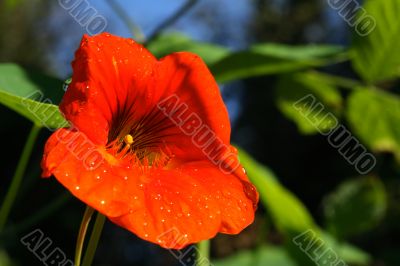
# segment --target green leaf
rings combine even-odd
[[[326,65],[336,61],[341,60],[346,56],[342,48],[335,46],[291,46],[276,44],[259,44],[249,48],[249,50],[233,53],[225,57],[210,67],[217,81],[222,83],[234,80],[259,76],[277,74],[291,72],[298,70]]]
[[[256,187],[260,195],[260,201],[265,206],[278,230],[286,236],[286,241],[285,246],[291,257],[300,265],[310,265],[323,255],[327,257],[326,251],[329,249],[338,255],[338,258],[343,260],[348,263],[355,262],[363,265],[365,261],[369,261],[369,255],[355,247],[345,243],[339,243],[332,237],[322,230],[318,228],[309,212],[300,200],[294,195],[280,184],[272,172],[266,167],[257,162],[241,149],[239,149],[239,155],[241,163],[245,168],[249,178]],[[251,253],[246,256],[237,259],[238,263],[245,265],[254,265],[249,263],[253,263]],[[307,251],[300,248],[304,244],[306,247],[312,244],[313,248]],[[318,245],[313,245],[313,243],[324,243],[321,249],[317,249]],[[232,258],[232,263],[236,260]],[[301,238],[307,236],[302,240]]]
[[[293,46],[281,44],[273,43],[266,43],[262,44],[256,44],[252,46],[250,50],[265,55],[269,56],[273,56],[277,58],[293,60],[304,60],[325,59],[329,59],[334,58],[340,54],[344,53],[344,49],[340,46],[326,45],[313,45]]]
[[[274,222],[274,223],[281,232],[287,234],[297,234],[316,227],[312,218],[308,211],[301,201],[297,199],[298,198],[279,183],[273,173],[266,167],[260,164],[250,157],[247,153],[240,149],[239,154],[240,160],[243,166],[246,170],[250,180],[256,187],[260,195],[260,199],[270,214]]]
[[[392,152],[395,156],[398,162],[400,162],[400,129],[399,125],[400,119],[400,98],[392,93],[364,88],[356,91],[351,94],[348,100],[348,106],[346,114],[352,131],[373,151],[378,152]]]
[[[17,112],[38,125],[40,125],[51,128],[58,128],[66,125],[66,122],[59,111],[58,106],[53,104],[53,100],[55,101],[59,98],[58,94],[51,90],[57,89],[63,93],[61,88],[62,82],[44,75],[39,74],[36,72],[29,72],[14,64],[0,64],[0,102],[11,109]]]
[[[161,35],[156,39],[149,43],[147,47],[156,57],[160,58],[169,54],[175,52],[185,51],[192,52],[198,55],[204,60],[206,64],[210,65],[214,63],[230,53],[229,49],[225,48],[225,47],[212,44],[199,42],[195,41],[184,35],[179,33],[173,33],[169,34]]]
[[[334,114],[338,114],[342,107],[342,98],[338,89],[334,86],[329,78],[314,72],[309,72],[305,73],[298,73],[289,75],[285,75],[281,77],[276,88],[276,103],[281,112],[289,119],[296,123],[299,131],[304,134],[313,134],[330,129],[336,125],[337,121]]]
[[[17,265],[13,263],[7,253],[2,249],[0,249],[0,265],[5,266],[14,266]]]
[[[367,0],[365,6],[366,14],[361,18],[362,13],[359,13],[360,21],[368,14],[372,19],[372,25],[366,28],[367,32],[373,30],[368,34],[364,34],[354,33],[353,50],[353,65],[355,69],[365,81],[372,83],[398,77],[400,73],[400,53],[398,53],[398,45],[400,42],[400,21],[398,17],[400,13],[400,1],[396,0],[386,0],[382,1],[376,0]],[[359,21],[357,25],[362,25]]]
[[[326,232],[322,231],[321,233],[321,237],[325,244],[327,249],[331,248],[337,255],[339,259],[344,260],[347,264],[364,265],[369,265],[371,258],[369,254],[362,250],[350,244],[344,242],[340,242],[333,237],[333,236]]]
[[[267,265],[276,266],[297,266],[298,264],[293,260],[285,249],[277,247],[269,246],[263,246],[258,248],[254,251],[243,251],[227,258],[212,261],[212,265],[217,266],[263,266]]]
[[[347,181],[340,185],[338,189],[327,197],[324,206],[324,210],[327,226],[330,232],[341,239],[345,238],[370,230],[379,223],[382,219],[384,217],[387,205],[387,199],[384,186],[379,179],[371,177],[363,177]]]

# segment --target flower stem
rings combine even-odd
[[[88,226],[91,220],[91,218],[94,212],[94,209],[88,206],[87,206],[81,222],[81,223],[77,240],[75,252],[75,266],[80,266],[81,258],[82,251],[85,237],[87,232]]]
[[[196,266],[210,266],[210,242],[209,240],[205,240],[197,244],[197,251]]]
[[[27,140],[24,147],[14,175],[12,179],[11,183],[0,209],[0,232],[3,231],[5,225],[16,197],[19,189],[31,154],[36,140],[39,132],[40,132],[41,126],[34,124],[32,127]]]
[[[99,239],[100,239],[102,229],[104,225],[105,220],[105,216],[99,213],[98,212],[96,219],[90,239],[86,250],[85,257],[84,255],[82,266],[91,266],[95,254]]]

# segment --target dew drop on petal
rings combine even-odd
[[[101,200],[101,202],[100,202],[103,206],[105,204],[105,200]]]
[[[76,186],[75,189],[78,190],[81,188],[78,186]]]

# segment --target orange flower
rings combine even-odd
[[[222,100],[216,83],[203,61],[197,56],[188,52],[175,53],[158,60],[142,46],[132,40],[104,33],[93,37],[84,36],[75,56],[72,80],[59,108],[72,127],[56,130],[46,143],[42,165],[44,178],[52,175],[78,198],[109,218],[113,222],[127,229],[143,239],[156,243],[165,248],[182,248],[189,244],[214,237],[218,232],[236,234],[253,222],[258,196],[256,190],[249,182],[237,158],[237,152],[230,144],[230,126],[227,112]]]

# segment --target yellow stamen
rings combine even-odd
[[[130,147],[131,143],[132,145],[134,141],[133,142],[133,137],[129,134],[128,134],[124,137],[124,141],[127,146]]]

